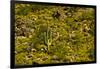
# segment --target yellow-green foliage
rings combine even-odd
[[[77,62],[94,61],[94,9],[92,8],[77,7],[63,6],[54,6],[35,4],[16,4],[15,7],[15,64],[18,65],[22,65],[39,64],[43,64],[60,63],[64,63]]]

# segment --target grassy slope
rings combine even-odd
[[[90,8],[75,7],[63,6],[47,6],[31,4],[16,4],[15,7],[15,34],[16,38],[15,39],[15,64],[18,65],[38,64],[42,64],[59,63],[64,63],[77,62],[94,61],[94,9]]]

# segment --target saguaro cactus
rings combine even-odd
[[[47,50],[49,51],[50,50],[50,46],[52,43],[52,39],[53,41],[52,36],[52,32],[49,27],[48,29],[47,27],[47,31],[45,32],[44,33],[44,41],[47,46]]]

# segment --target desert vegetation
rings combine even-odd
[[[68,6],[57,6],[53,5],[39,4],[34,3],[32,4],[15,4],[15,64],[18,65],[26,65],[45,64],[49,64],[62,63],[66,63],[81,62],[94,61],[94,47],[95,49],[94,42],[94,36],[95,22],[94,9],[92,8]]]

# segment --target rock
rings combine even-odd
[[[15,55],[16,54],[19,52],[15,51]]]
[[[31,50],[32,52],[36,52],[37,50],[33,48]]]
[[[57,60],[53,60],[50,62],[55,63],[59,63],[59,61]]]
[[[32,58],[32,54],[28,54],[26,57],[27,60],[31,58]]]
[[[43,61],[49,58],[47,57],[49,56],[44,56],[42,59]]]
[[[52,55],[52,60],[59,60],[59,57],[55,55],[53,57]]]

